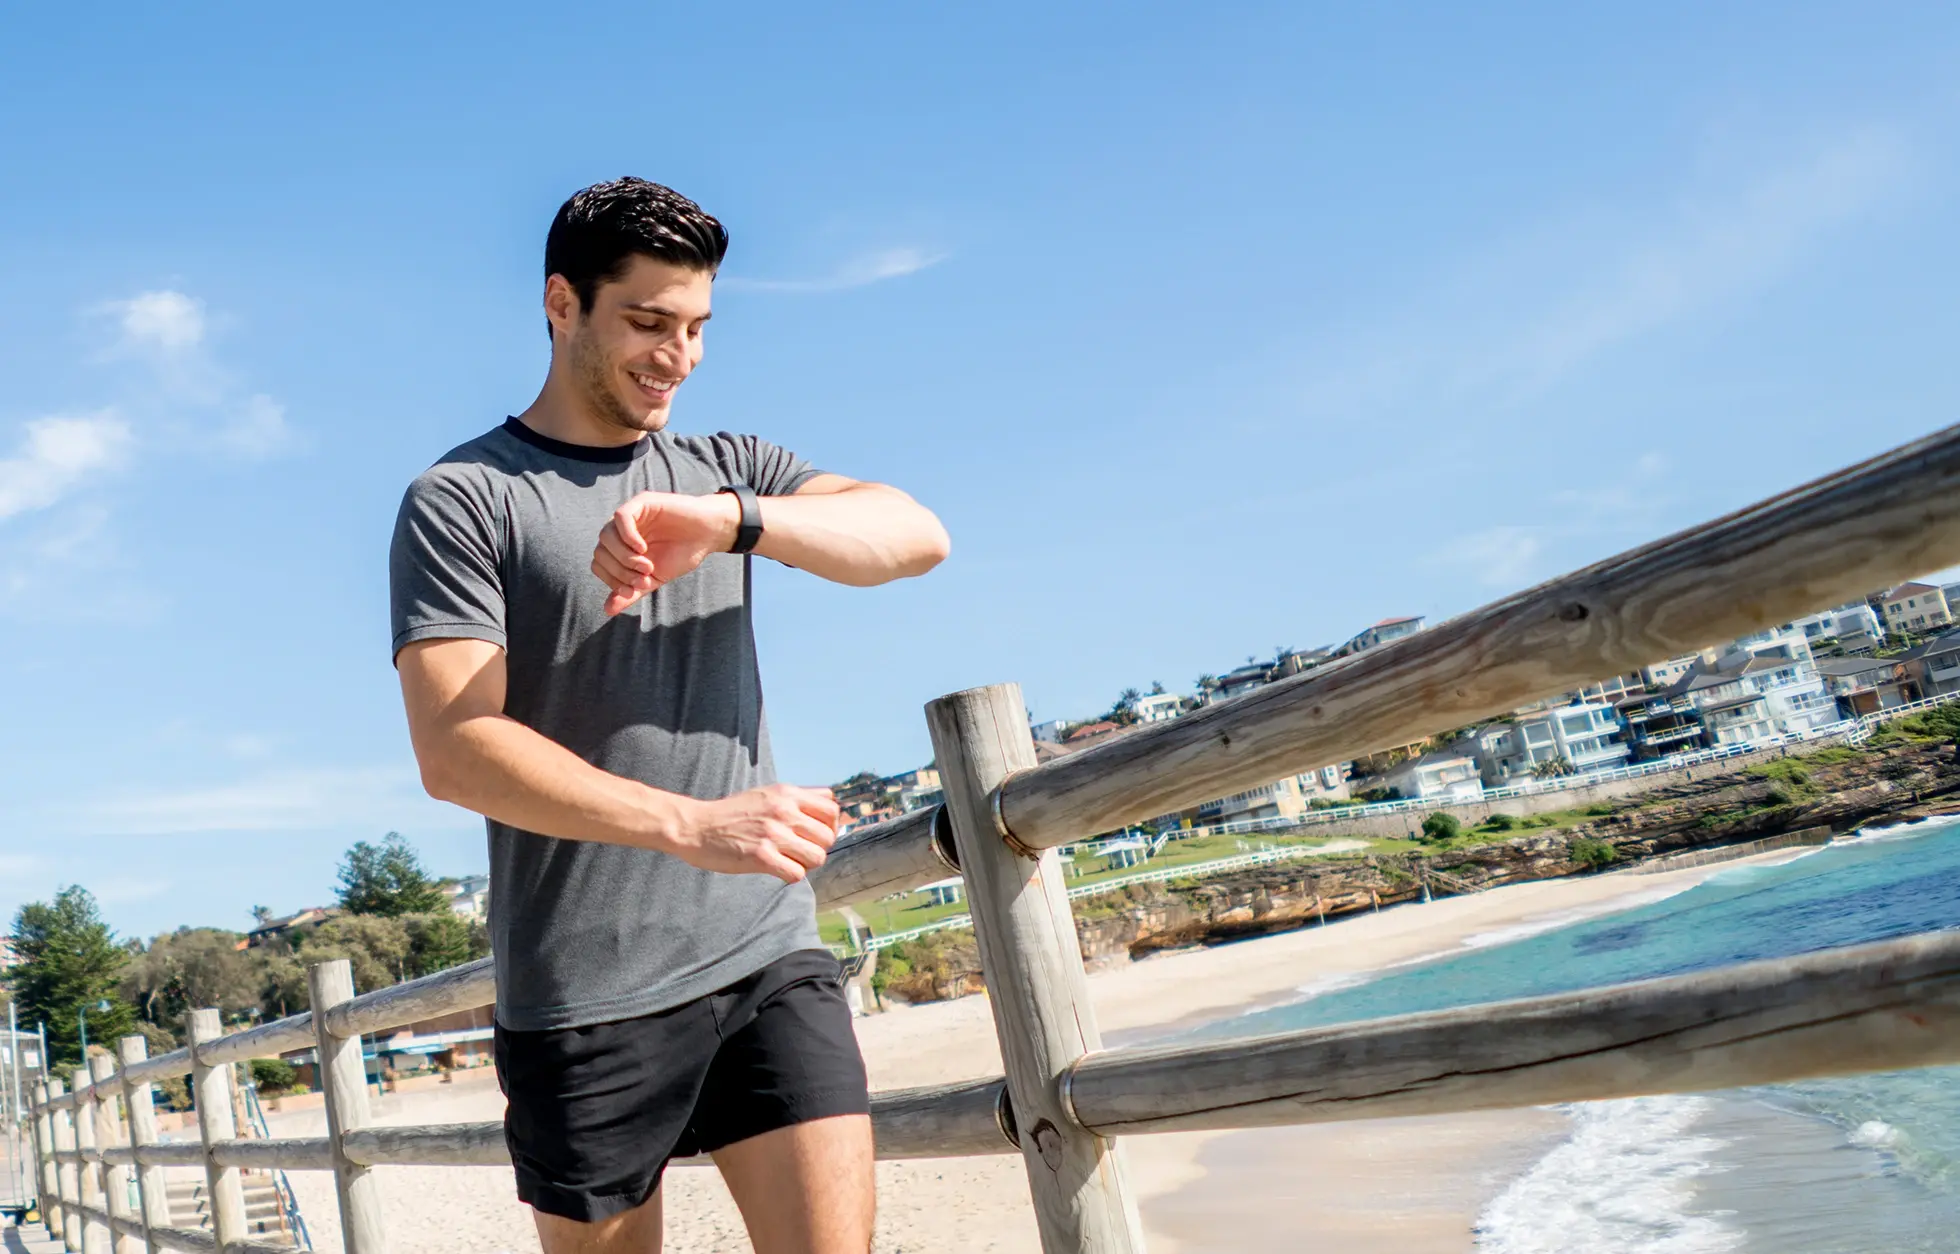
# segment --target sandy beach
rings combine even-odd
[[[1561,1137],[1566,1120],[1553,1111],[1531,1110],[1227,1133],[1148,1136],[1125,1142],[1127,1164],[1154,1254],[1205,1254],[1294,1247],[1303,1233],[1353,1254],[1441,1254],[1472,1249],[1472,1224],[1484,1204]],[[1094,972],[1091,981],[1104,1037],[1116,1045],[1301,996],[1301,989],[1456,949],[1468,941],[1543,928],[1676,893],[1723,868],[1714,866],[1650,875],[1617,874],[1519,885],[1218,948],[1171,953]],[[877,1254],[1037,1254],[1039,1247],[1017,1156],[881,1164]],[[471,1254],[538,1249],[528,1212],[515,1201],[508,1171],[488,1168],[388,1168],[379,1172],[396,1254]],[[997,1074],[1001,1067],[986,997],[975,996],[865,1017],[857,1026],[875,1089],[912,1086]],[[668,1249],[683,1254],[749,1250],[736,1209],[712,1168],[679,1168],[667,1175]],[[460,1075],[454,1085],[384,1098],[376,1109],[379,1123],[402,1124],[500,1119],[503,1101],[486,1071]],[[337,1248],[338,1229],[329,1177],[296,1172],[291,1178],[318,1248]],[[273,1116],[273,1136],[321,1135],[325,1125],[318,1111]]]

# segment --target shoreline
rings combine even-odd
[[[1472,1225],[1481,1207],[1565,1134],[1565,1116],[1544,1109],[1242,1131],[1162,1134],[1123,1141],[1126,1169],[1153,1254],[1208,1254],[1296,1246],[1307,1232],[1357,1254],[1469,1251]],[[1473,943],[1553,928],[1685,890],[1728,867],[1803,856],[1801,848],[1678,871],[1633,875],[1621,872],[1517,884],[1232,944],[1166,953],[1093,972],[1089,980],[1106,1043],[1157,1038],[1302,997],[1304,985],[1361,978],[1392,967],[1445,956]],[[879,1222],[874,1254],[1040,1254],[1021,1160],[1010,1153],[986,1157],[879,1163]],[[538,1249],[528,1211],[518,1204],[506,1169],[426,1167],[378,1171],[393,1254],[518,1254]],[[988,999],[980,995],[901,1008],[855,1021],[874,1090],[952,1082],[998,1074],[1001,1066]],[[733,1201],[712,1169],[678,1168],[667,1174],[668,1249],[676,1254],[718,1254],[749,1249]],[[383,1125],[491,1120],[502,1117],[501,1093],[489,1075],[379,1101],[374,1122]],[[318,1248],[333,1248],[339,1229],[330,1175],[299,1171],[290,1177]],[[274,1136],[319,1135],[323,1112],[293,1111],[272,1116]]]

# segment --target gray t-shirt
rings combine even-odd
[[[508,677],[505,713],[608,772],[701,800],[720,798],[774,781],[751,624],[749,558],[718,553],[611,620],[602,611],[609,591],[589,570],[599,533],[619,504],[643,490],[709,495],[728,483],[745,483],[762,495],[789,495],[817,474],[804,460],[753,436],[653,434],[625,449],[589,448],[548,439],[513,420],[450,452],[408,487],[390,553],[393,648],[433,638],[474,638],[504,647]],[[497,959],[498,1021],[508,1029],[526,1031],[588,1025],[653,1013],[719,990],[792,951],[819,946],[811,890],[766,876],[714,874],[654,850],[540,836],[489,820],[491,941]]]

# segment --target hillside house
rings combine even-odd
[[[1335,657],[1349,656],[1416,633],[1423,628],[1426,619],[1422,616],[1399,616],[1382,620],[1358,633],[1332,652]]]
[[[1132,706],[1132,711],[1138,722],[1146,724],[1174,719],[1183,713],[1182,698],[1175,694],[1157,693],[1139,697]]]
[[[1909,681],[1920,698],[1943,696],[1960,690],[1960,629],[1946,633],[1901,655],[1897,660],[1902,663]]]
[[[1895,658],[1842,657],[1818,660],[1816,667],[1834,701],[1840,718],[1855,718],[1908,703],[1911,684],[1905,665]]]
[[[1943,589],[1937,586],[1914,581],[1903,584],[1882,595],[1880,600],[1887,631],[1906,631],[1922,634],[1939,631],[1953,624],[1951,610]]]
[[[1481,800],[1483,793],[1482,779],[1475,757],[1459,751],[1444,749],[1430,752],[1401,763],[1382,777],[1382,783],[1402,799],[1456,802]]]

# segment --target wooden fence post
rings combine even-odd
[[[367,1127],[370,1118],[361,1035],[337,1037],[327,1028],[326,1015],[330,1009],[353,999],[355,992],[350,961],[338,959],[308,967],[308,983],[318,1051],[318,1073],[328,1120],[328,1134],[334,1166],[345,1254],[387,1254],[378,1184],[367,1168],[351,1162],[343,1151],[345,1134]]]
[[[146,1038],[133,1034],[119,1040],[119,1054],[122,1064],[123,1089],[129,1129],[129,1141],[132,1147],[152,1145],[159,1139],[150,1081],[133,1081],[127,1072],[130,1066],[148,1058]],[[155,1230],[171,1226],[164,1168],[138,1163],[134,1172],[140,1202],[140,1215],[145,1231],[144,1254],[159,1254],[162,1249],[154,1236]]]
[[[95,1143],[102,1151],[127,1143],[127,1135],[119,1108],[119,1085],[114,1083],[117,1068],[115,1057],[105,1053],[89,1059],[94,1096]],[[104,1201],[104,1211],[113,1218],[132,1218],[128,1195],[132,1168],[104,1161],[98,1169],[99,1189]],[[117,1254],[139,1254],[141,1242],[120,1232],[112,1222],[108,1228],[107,1247]]]
[[[51,1235],[59,1239],[63,1231],[63,1218],[60,1194],[60,1166],[56,1157],[55,1114],[47,1108],[50,1095],[59,1091],[58,1083],[51,1087],[47,1080],[37,1082],[35,1090],[35,1133],[40,1172],[38,1180],[39,1205],[44,1226]]]
[[[89,1216],[88,1208],[100,1210],[104,1201],[100,1183],[100,1166],[83,1160],[78,1166],[76,1198],[80,1209],[80,1249],[83,1254],[110,1254],[112,1231],[106,1224]],[[84,1066],[72,1072],[75,1095],[72,1124],[76,1150],[85,1151],[96,1149],[95,1120],[96,1102],[89,1070]]]
[[[1065,1104],[1058,1083],[1068,1065],[1101,1045],[1059,862],[1052,849],[1030,857],[1013,847],[997,820],[993,792],[1009,773],[1036,765],[1026,712],[1018,685],[1002,684],[953,694],[929,703],[926,713],[959,855],[1044,1252],[1048,1254],[1142,1254],[1141,1224],[1125,1186],[1118,1148],[1080,1126]]]
[[[208,1008],[191,1011],[189,1028],[196,1110],[205,1157],[205,1168],[214,1236],[220,1252],[247,1238],[240,1169],[220,1166],[213,1151],[219,1144],[237,1139],[236,1113],[232,1105],[226,1063],[212,1065],[203,1060],[201,1047],[224,1035],[220,1010]]]

